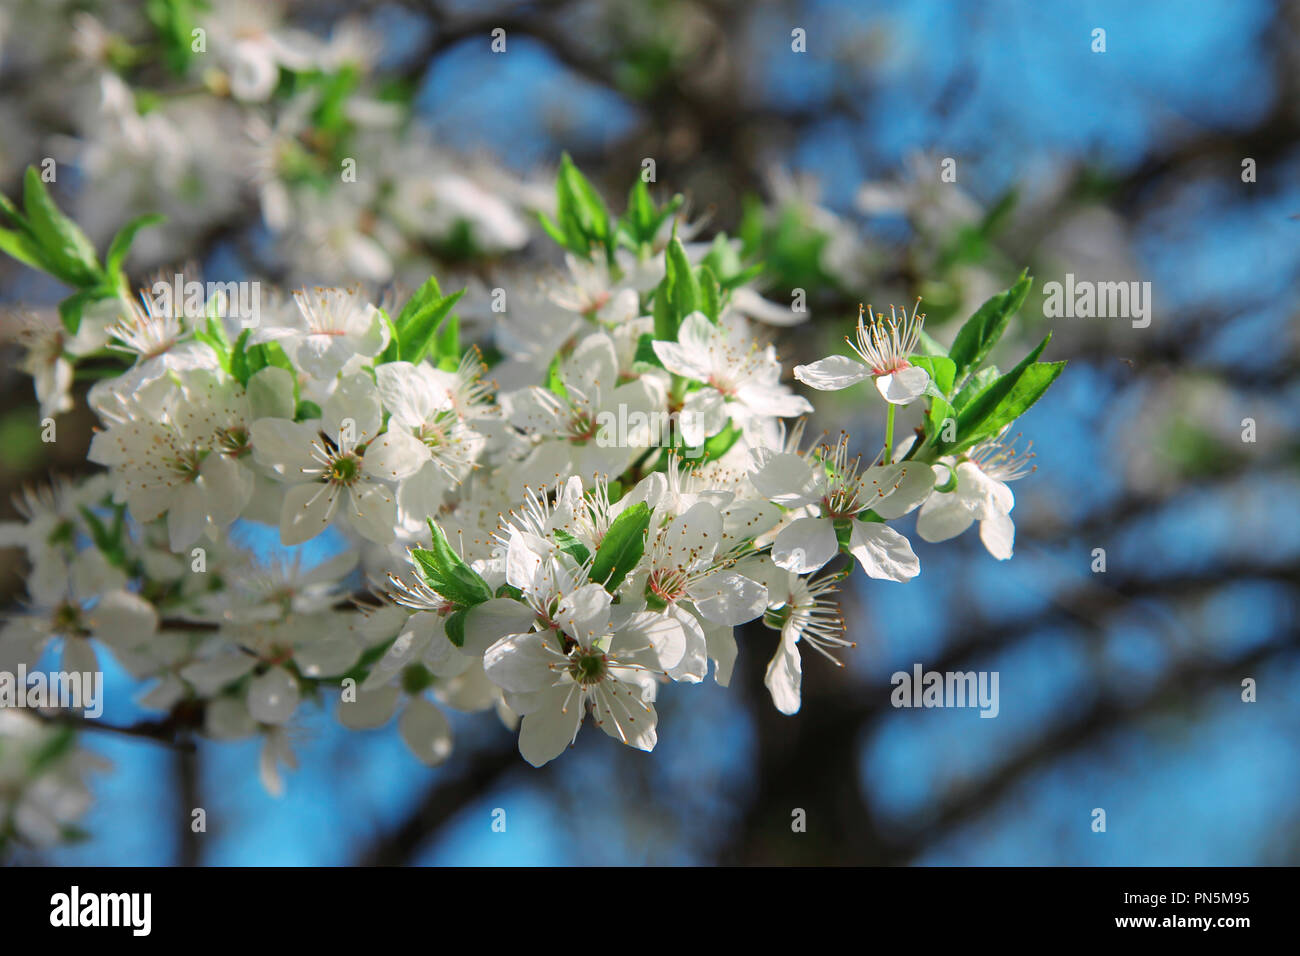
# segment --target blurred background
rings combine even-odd
[[[777,714],[761,681],[777,635],[746,629],[733,686],[676,686],[662,696],[660,745],[648,756],[586,732],[567,756],[537,771],[518,758],[514,736],[488,715],[458,715],[454,757],[433,771],[412,760],[394,730],[346,732],[325,712],[299,717],[292,731],[300,765],[277,800],[257,782],[258,742],[202,744],[191,754],[123,734],[82,735],[115,769],[95,776],[82,841],[54,848],[12,848],[7,862],[70,864],[858,864],[1223,865],[1300,863],[1300,538],[1296,292],[1300,256],[1300,5],[1268,0],[968,4],[721,0],[539,0],[533,3],[0,0],[0,188],[15,197],[26,165],[57,160],[54,194],[100,245],[131,215],[164,211],[167,225],[141,233],[130,263],[133,279],[197,268],[207,278],[413,285],[435,271],[445,290],[468,286],[466,317],[494,284],[521,284],[560,261],[532,214],[550,203],[550,176],[565,149],[617,209],[649,157],[658,196],[683,193],[703,239],[724,231],[765,263],[764,296],[783,305],[803,289],[813,322],[777,340],[787,366],[834,352],[862,303],[923,302],[928,331],[946,343],[976,306],[1028,268],[1036,284],[997,357],[1004,368],[1051,330],[1046,359],[1071,361],[1055,387],[1017,426],[1035,445],[1037,471],[1015,485],[1016,556],[999,564],[970,532],[940,547],[913,538],[923,573],[906,586],[856,577],[843,602],[856,647],[840,669],[809,659],[800,715]],[[68,290],[6,258],[0,265],[5,347],[0,424],[0,508],[25,483],[82,470],[93,421],[83,406],[59,419],[59,442],[42,444],[38,409],[16,343]],[[892,672],[936,669],[1000,674],[1000,714],[890,707]],[[1150,282],[1151,323],[1045,316],[1043,283],[1076,280]],[[877,442],[884,416],[858,393],[820,406],[816,424]],[[124,673],[109,673],[105,722],[145,720]],[[7,606],[21,598],[23,558],[3,550],[0,583]],[[330,188],[341,157],[357,159],[356,188]],[[191,807],[207,809],[207,833],[190,832]],[[207,53],[189,50],[192,27],[206,29]],[[807,832],[791,832],[794,810],[806,811]],[[1106,832],[1093,832],[1093,809],[1106,810]]]

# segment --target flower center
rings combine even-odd
[[[604,678],[607,670],[607,659],[603,653],[588,651],[579,653],[572,661],[569,672],[576,682],[586,685],[597,683]]]
[[[330,463],[329,479],[332,483],[342,485],[350,485],[356,481],[360,473],[360,460],[355,454],[349,453],[336,458]]]

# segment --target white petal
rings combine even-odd
[[[67,674],[75,673],[92,674],[99,671],[99,665],[95,649],[90,641],[79,637],[64,638],[60,667],[62,671]],[[83,698],[81,702],[83,706],[89,702]],[[84,692],[90,691],[88,686]]]
[[[382,687],[375,690],[367,691],[357,689],[353,700],[340,699],[337,711],[337,718],[342,725],[352,730],[362,730],[378,728],[388,722],[394,714],[401,695],[400,689],[396,687]]]
[[[252,717],[260,723],[277,725],[287,722],[297,708],[300,697],[297,680],[283,668],[275,667],[250,681],[247,694],[247,706]]]
[[[380,365],[376,370],[377,386],[384,405],[388,408],[391,414],[391,420],[406,428],[414,428],[426,424],[439,409],[441,403],[430,387],[428,380],[410,362],[394,362]]]
[[[293,659],[304,677],[314,678],[336,676],[346,673],[357,663],[362,650],[348,632],[317,634],[308,643],[296,645]]]
[[[609,611],[613,597],[602,585],[591,583],[582,586],[562,598],[556,611],[555,620],[565,632],[586,646],[594,639],[606,635],[609,627]]]
[[[874,501],[871,505],[872,510],[881,517],[890,520],[903,516],[919,506],[930,496],[935,486],[935,478],[934,469],[928,465],[917,462],[908,462],[898,466],[900,473],[893,491],[887,497]]]
[[[967,461],[956,466],[957,485],[956,494],[967,505],[978,520],[983,520],[996,515],[1007,515],[1014,507],[1014,494],[1006,484],[985,474],[975,463]]]
[[[558,657],[548,649],[547,640],[556,640],[552,631],[509,635],[488,648],[484,656],[484,670],[491,681],[507,691],[514,693],[527,693],[536,691],[551,684],[556,676],[550,669],[550,665],[558,661]]]
[[[709,575],[692,585],[689,590],[693,603],[703,617],[713,623],[733,626],[743,624],[761,615],[767,607],[768,599],[767,589],[761,584],[733,571],[723,571]]]
[[[721,540],[722,520],[717,508],[709,502],[698,501],[683,513],[676,516],[662,533],[656,549],[656,560],[661,561],[663,567],[687,567],[712,558]]]
[[[1012,556],[1015,530],[1012,518],[1006,514],[994,514],[980,522],[979,534],[982,541],[990,554],[1000,560],[1007,560]]]
[[[252,496],[254,484],[253,473],[229,457],[213,452],[206,457],[201,466],[201,480],[205,485],[207,510],[213,524],[224,529],[238,517]]]
[[[291,372],[277,366],[266,366],[249,378],[246,391],[250,418],[255,420],[265,418],[292,419],[295,411],[293,393],[294,379]]]
[[[362,536],[378,544],[386,544],[394,540],[396,531],[397,509],[395,497],[392,492],[377,483],[361,481],[351,487],[348,494],[349,506],[347,513],[351,525]]]
[[[700,683],[707,674],[708,647],[704,632],[697,618],[684,608],[674,604],[668,607],[666,612],[676,619],[682,627],[685,640],[685,649],[680,661],[666,672],[672,680],[690,683]]]
[[[783,629],[781,641],[767,669],[764,682],[769,690],[774,704],[781,713],[792,714],[799,712],[801,704],[801,660],[793,629]]]
[[[327,527],[333,515],[339,495],[338,489],[319,482],[296,484],[286,491],[281,511],[280,526],[281,543],[287,546],[300,544],[314,537]]]
[[[371,477],[392,481],[404,479],[416,473],[430,458],[430,452],[426,445],[407,431],[391,429],[375,439],[367,446],[363,461],[365,473]]]
[[[254,421],[250,427],[250,439],[252,443],[254,459],[260,464],[271,469],[281,478],[290,482],[300,482],[305,471],[319,471],[320,465],[312,456],[312,445],[320,422],[298,422],[276,418],[266,418]]]
[[[153,605],[133,593],[119,590],[104,595],[89,613],[89,622],[96,637],[114,647],[134,648],[150,638],[157,631],[158,619],[157,612]]]
[[[382,420],[382,403],[375,382],[363,372],[340,379],[334,391],[323,407],[321,427],[329,436],[343,438],[346,423],[351,422],[352,441],[358,445],[377,434]]]
[[[179,675],[193,686],[201,695],[209,696],[252,671],[257,664],[256,659],[246,654],[233,651],[192,663],[182,668]]]
[[[629,645],[634,647],[648,645],[656,665],[666,672],[678,664],[684,655],[686,646],[686,635],[679,620],[668,614],[644,611],[633,614],[610,642],[610,652],[620,656],[623,648]]]
[[[882,396],[891,404],[906,405],[915,400],[923,394],[930,380],[928,372],[919,366],[910,366],[896,372],[877,376],[875,380],[875,385]]]
[[[399,722],[399,731],[405,743],[419,760],[429,766],[436,766],[446,760],[452,750],[452,733],[450,724],[441,710],[423,697],[416,697],[409,702]]]
[[[494,598],[476,606],[469,610],[464,620],[465,641],[461,651],[467,655],[481,658],[490,646],[508,635],[526,633],[531,626],[536,613],[527,605],[510,598]]]
[[[520,752],[529,763],[536,767],[540,767],[561,754],[573,741],[579,729],[585,707],[584,699],[576,692],[566,701],[566,688],[561,688],[547,694],[543,706],[524,716],[520,727],[519,746]]]
[[[923,540],[930,542],[939,542],[951,539],[965,531],[974,519],[973,513],[955,493],[942,493],[936,492],[929,497],[920,508],[917,524],[917,532]]]
[[[605,680],[592,694],[592,715],[597,725],[611,737],[627,745],[643,751],[652,751],[657,742],[656,724],[657,716],[654,707],[643,699],[641,688],[633,683],[616,680]]]
[[[815,503],[821,499],[821,490],[816,474],[808,461],[799,455],[788,453],[774,454],[757,472],[750,476],[752,484],[766,498],[783,507],[792,508]]]
[[[678,416],[678,426],[684,445],[697,448],[704,443],[705,439],[723,430],[729,419],[726,403],[721,393],[714,388],[708,387],[689,393]]]
[[[802,517],[794,521],[779,533],[772,547],[772,559],[778,566],[801,575],[820,569],[838,553],[838,542],[832,520],[818,517]]]
[[[362,691],[370,691],[384,685],[421,655],[433,636],[430,628],[421,626],[416,619],[423,616],[434,617],[438,616],[429,612],[418,612],[375,664],[361,685]]]
[[[888,526],[879,523],[854,521],[850,537],[850,551],[870,577],[902,582],[915,576],[920,572],[919,562],[907,538]]]
[[[704,628],[709,657],[714,661],[714,671],[715,681],[722,686],[728,686],[738,654],[738,647],[734,634],[734,628],[730,625],[718,625],[710,624]]]
[[[870,370],[865,365],[846,356],[834,355],[808,365],[799,365],[794,368],[793,373],[796,379],[815,389],[829,391],[840,390],[861,382],[871,375]]]

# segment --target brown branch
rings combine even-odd
[[[522,765],[512,734],[508,740],[477,751],[463,753],[442,771],[404,818],[372,839],[357,857],[354,866],[393,866],[409,864],[437,833],[469,803],[484,796],[512,770]]]

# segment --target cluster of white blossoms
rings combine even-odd
[[[0,543],[26,550],[28,607],[0,630],[0,671],[33,666],[53,647],[67,670],[95,670],[106,653],[142,685],[138,701],[177,734],[263,738],[262,778],[274,792],[294,758],[289,730],[301,706],[326,703],[349,729],[378,728],[393,719],[416,758],[436,765],[453,749],[448,711],[492,711],[517,732],[522,757],[539,767],[563,753],[588,720],[619,742],[648,752],[657,741],[656,697],[673,683],[730,682],[739,653],[771,655],[764,682],[780,712],[799,711],[805,648],[829,658],[853,644],[834,603],[835,586],[858,567],[870,578],[902,583],[920,574],[920,562],[897,522],[915,510],[921,538],[944,541],[976,521],[990,553],[1011,556],[1013,495],[1006,483],[1027,470],[1003,433],[1055,378],[1061,363],[1037,362],[1042,345],[1006,374],[984,362],[1029,288],[1025,276],[969,319],[948,350],[924,333],[919,311],[860,315],[852,351],[795,369],[796,379],[823,391],[875,381],[862,395],[885,414],[885,442],[858,449],[846,434],[807,442],[803,421],[815,409],[785,378],[771,336],[807,316],[759,298],[731,240],[682,242],[677,202],[657,206],[641,182],[618,218],[567,160],[561,168],[556,217],[543,226],[566,249],[568,269],[540,292],[510,296],[490,339],[462,341],[457,302],[431,279],[406,300],[357,288],[310,288],[264,300],[251,326],[216,295],[196,315],[117,297],[68,316],[67,337],[107,342],[90,356],[117,364],[86,395],[99,421],[88,457],[102,472],[25,495],[22,522],[0,526]],[[915,404],[915,434],[894,445],[894,414]],[[324,534],[335,557],[310,565],[300,547]],[[275,527],[281,549],[256,545],[255,526]],[[735,631],[752,621],[776,633],[764,643]],[[33,198],[25,220],[40,251],[39,203]]]

